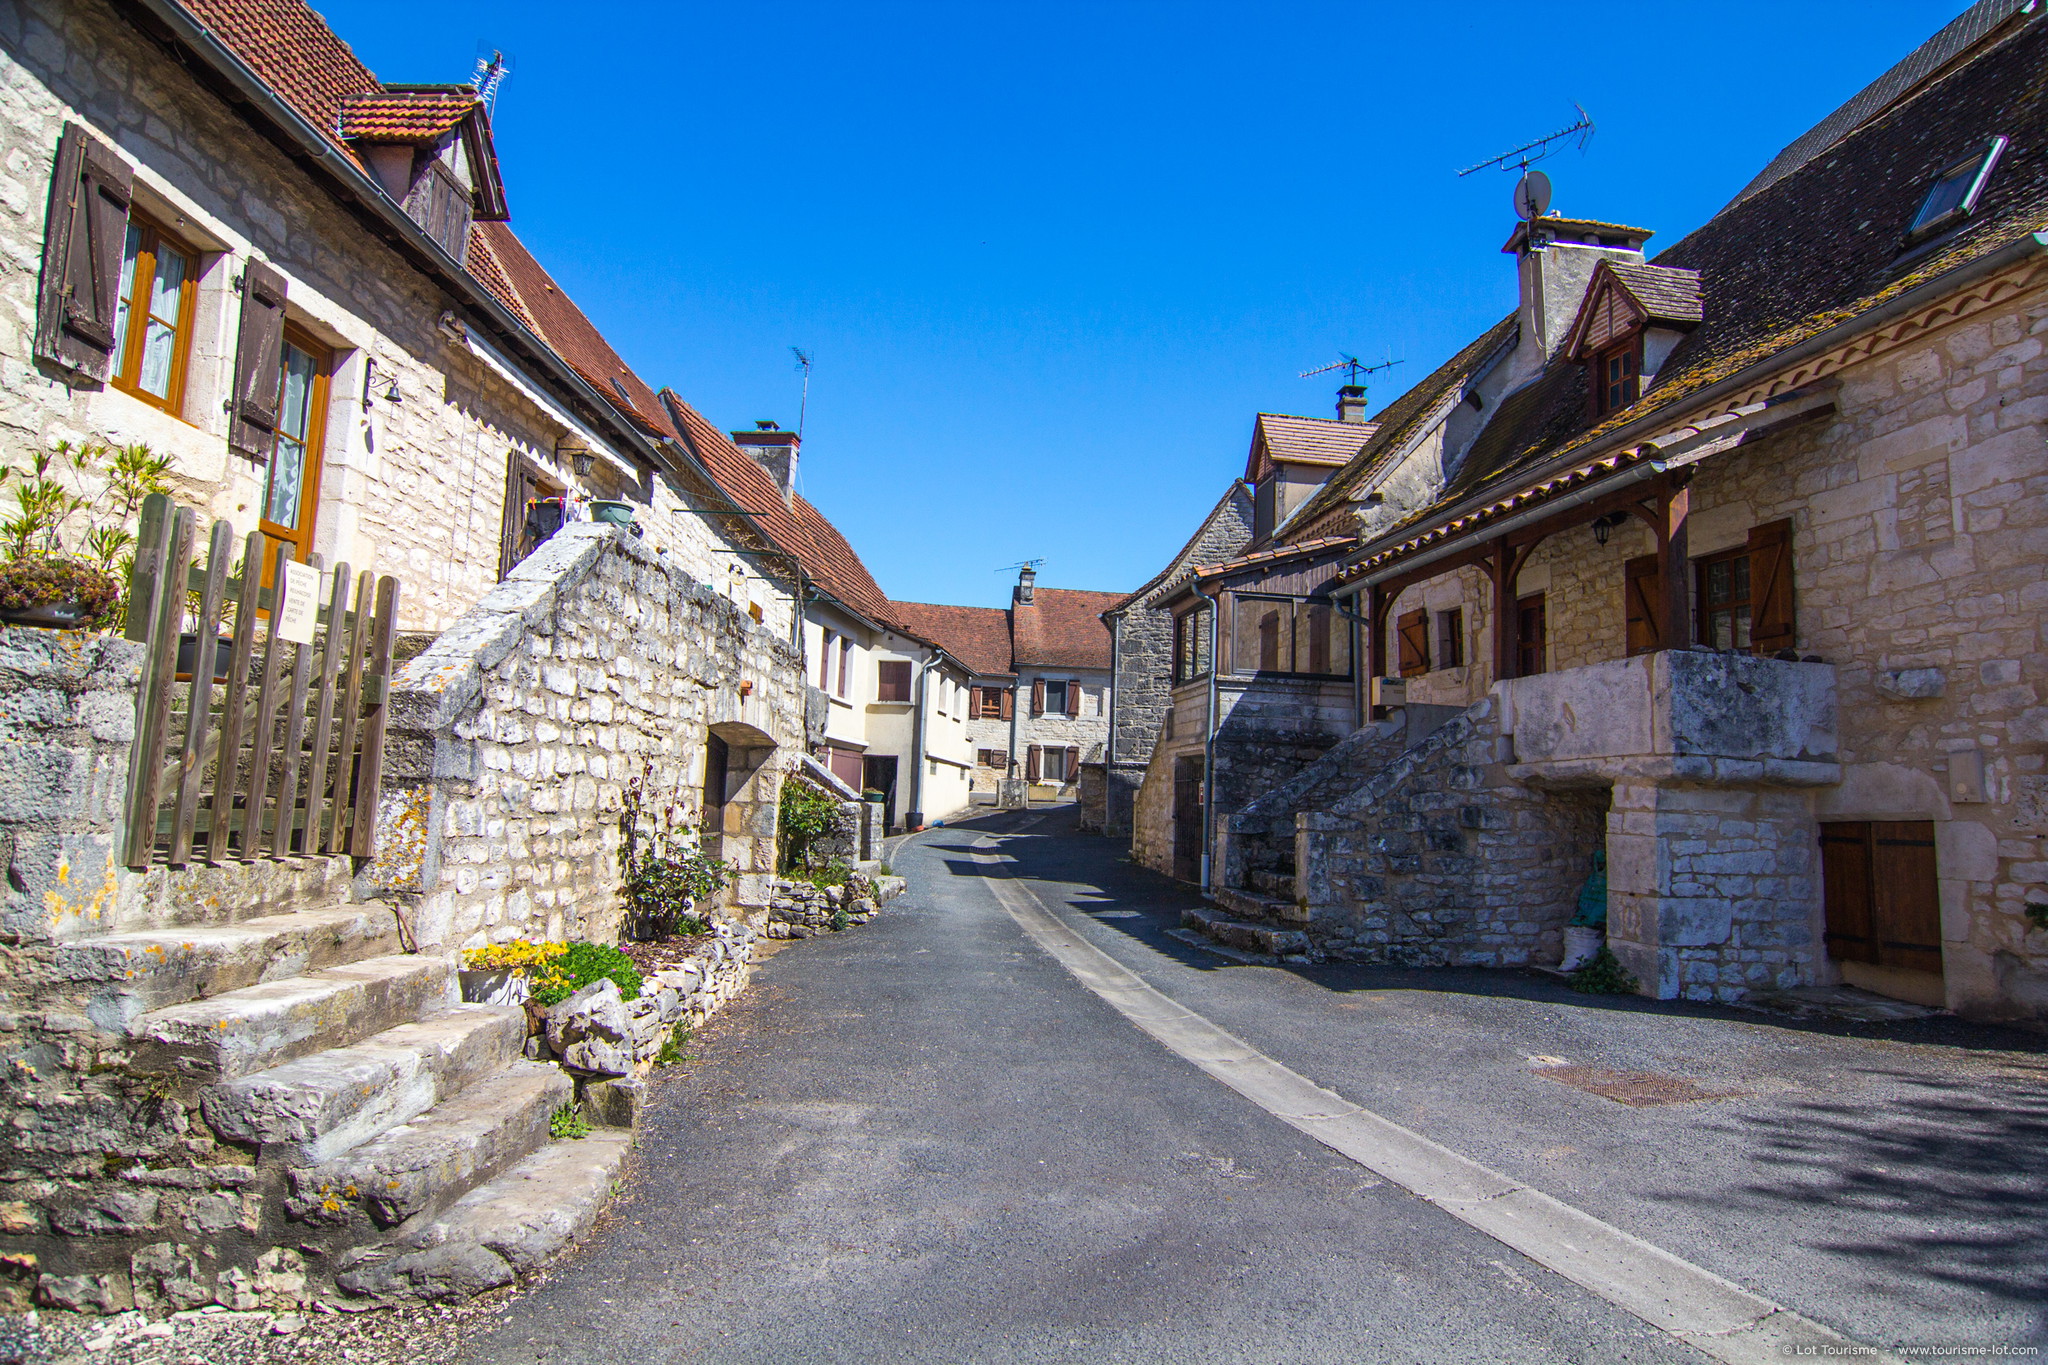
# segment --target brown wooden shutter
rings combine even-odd
[[[1796,647],[1793,583],[1792,522],[1786,519],[1752,528],[1748,536],[1752,609],[1751,638],[1753,651],[1763,656]]]
[[[1007,721],[1013,719],[1014,687],[1000,689],[1000,720]]]
[[[909,661],[897,660],[885,660],[878,663],[877,700],[883,702],[909,702],[911,698],[911,665]]]
[[[1872,829],[1873,926],[1877,934],[1879,959],[1882,965],[1935,974],[1943,972],[1935,833],[1932,822],[1920,821],[1875,822]]]
[[[1625,635],[1626,653],[1632,656],[1664,648],[1662,583],[1660,556],[1655,553],[1629,559],[1625,564]]]
[[[1066,693],[1066,714],[1070,717],[1075,717],[1080,714],[1081,702],[1081,684],[1077,681],[1069,681]]]
[[[283,337],[287,283],[281,274],[261,261],[249,260],[243,274],[243,296],[230,413],[229,442],[231,448],[256,458],[267,457],[272,450],[279,422]]]
[[[1402,678],[1429,673],[1428,612],[1419,609],[1397,617],[1397,629],[1399,641],[1399,673]]]
[[[1045,715],[1046,694],[1045,681],[1041,679],[1035,679],[1032,684],[1031,715],[1036,717]]]
[[[1030,745],[1027,752],[1026,777],[1028,781],[1036,782],[1040,779],[1042,768],[1041,746],[1036,745]]]
[[[984,689],[978,686],[970,686],[970,703],[968,715],[972,718],[980,718],[983,704]]]
[[[1082,750],[1078,747],[1070,747],[1068,751],[1067,766],[1067,777],[1069,781],[1078,782]]]
[[[49,196],[34,355],[98,380],[108,379],[113,367],[114,332],[133,173],[117,154],[75,124],[66,123],[58,144]]]

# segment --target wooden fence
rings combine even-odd
[[[130,761],[124,862],[133,869],[163,861],[174,866],[343,852],[366,858],[373,850],[399,581],[364,570],[353,581],[345,561],[323,576],[312,645],[278,639],[280,596],[292,550],[255,531],[247,535],[235,577],[236,539],[228,522],[213,522],[203,564],[196,562],[197,513],[153,494],[142,507],[134,569],[130,577],[126,635],[147,645]],[[234,633],[223,682],[216,684],[216,640],[231,603]],[[194,641],[188,681],[180,676],[180,638]],[[266,556],[274,589],[261,587]]]

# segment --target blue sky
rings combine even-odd
[[[1652,252],[1705,221],[1784,145],[1960,11],[1960,0],[1566,6],[1298,4],[593,4],[331,0],[319,8],[384,81],[465,80],[481,39],[515,56],[495,118],[515,229],[634,367],[728,428],[797,420],[799,381],[790,346],[814,354],[802,488],[845,532],[890,596],[998,605],[1019,559],[1042,557],[1048,586],[1125,590],[1155,573],[1243,465],[1255,411],[1330,414],[1334,376],[1295,377],[1346,352],[1403,361],[1372,387],[1376,410],[1512,306],[1510,175],[1455,170],[1572,121],[1575,100],[1600,124],[1589,148],[1552,157],[1556,211],[1653,227]]]

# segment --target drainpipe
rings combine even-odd
[[[1192,594],[1209,605],[1211,622],[1204,746],[1203,848],[1200,867],[1202,892],[1206,895],[1212,890],[1212,870],[1215,773],[1214,768],[1214,740],[1217,727],[1220,613],[1219,600],[1201,591],[1198,579],[1191,587]]]
[[[918,675],[913,716],[912,757],[913,766],[908,807],[904,817],[904,826],[907,831],[923,826],[922,796],[926,762],[926,714],[928,694],[928,679],[931,671],[941,660],[936,654],[922,663]]]
[[[1112,628],[1112,645],[1111,674],[1108,691],[1107,719],[1108,723],[1107,740],[1105,751],[1106,770],[1113,767],[1116,760],[1116,711],[1124,615],[1118,614]]]
[[[1369,719],[1368,686],[1364,671],[1370,664],[1371,642],[1368,636],[1360,634],[1355,639],[1351,653],[1353,677],[1354,729],[1363,727]],[[1330,599],[1331,605],[1342,617],[1364,626],[1367,633],[1376,628],[1370,620],[1352,610],[1334,593]],[[1366,647],[1361,658],[1360,644]]]

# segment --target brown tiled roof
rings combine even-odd
[[[895,601],[889,605],[902,625],[919,636],[936,643],[980,676],[1004,677],[1013,674],[1008,613],[1002,609]]]
[[[1255,451],[1261,436],[1272,459],[1282,462],[1339,467],[1348,462],[1371,437],[1375,429],[1372,423],[1358,424],[1329,419],[1259,412],[1255,420]]]
[[[450,134],[483,105],[473,89],[466,87],[384,90],[379,93],[349,96],[342,101],[339,116],[339,131],[342,139],[408,143],[433,143]]]
[[[1203,580],[1227,576],[1235,572],[1280,560],[1311,556],[1355,544],[1357,538],[1350,536],[1325,536],[1310,540],[1282,545],[1240,556],[1234,559],[1203,567],[1197,570],[1192,577]]]
[[[1040,666],[1104,669],[1111,667],[1112,637],[1100,614],[1122,599],[1123,594],[1038,587],[1031,603],[1012,603],[1012,659],[1017,667]]]
[[[1680,323],[1696,323],[1704,317],[1698,271],[1628,261],[1606,260],[1595,270],[1613,275],[1653,320]]]
[[[1590,425],[1582,368],[1557,356],[1538,379],[1499,405],[1439,502],[1375,539],[1382,544],[1431,522],[1468,495],[1501,491],[1626,425],[1669,408],[1675,416],[1692,396],[1809,338],[1853,320],[1956,267],[1983,258],[2048,224],[2048,39],[2048,24],[2036,17],[1836,142],[1829,150],[1734,203],[1657,258],[1654,265],[1697,272],[1705,305],[1703,320],[1677,347],[1638,401]],[[1907,230],[1936,174],[1983,146],[1994,132],[2011,139],[1973,214],[1955,235],[1920,256],[1901,259]]]
[[[180,0],[186,10],[209,29],[271,88],[352,159],[356,155],[337,132],[343,103],[353,97],[380,93],[381,84],[318,14],[300,0]]]

